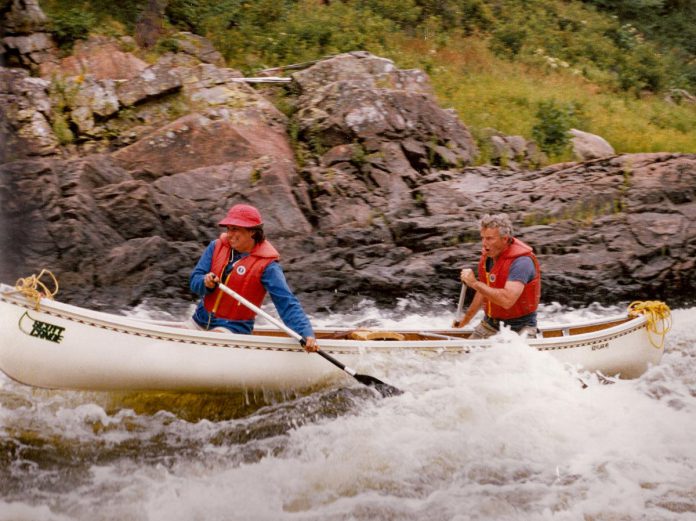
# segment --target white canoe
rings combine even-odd
[[[249,335],[191,330],[176,322],[146,320],[94,311],[43,298],[38,307],[10,286],[0,284],[0,368],[8,377],[25,384],[46,388],[117,391],[161,390],[168,391],[286,390],[308,388],[346,375],[321,357],[304,353],[295,340],[278,331],[262,330]],[[663,337],[648,330],[653,321],[642,315],[632,316],[628,314],[579,324],[541,328],[539,337],[526,339],[528,344],[539,351],[546,351],[563,362],[611,376],[635,378],[660,361],[663,351]],[[322,349],[360,372],[371,372],[379,378],[384,376],[367,370],[374,362],[374,355],[399,357],[406,353],[443,356],[491,346],[492,340],[469,340],[467,329],[448,329],[429,331],[400,329],[387,332],[344,329],[315,332]]]

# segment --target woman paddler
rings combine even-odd
[[[252,334],[256,313],[219,289],[217,285],[221,282],[260,308],[268,292],[282,320],[289,328],[304,337],[306,351],[314,351],[318,349],[312,327],[300,303],[289,287],[280,264],[278,252],[265,237],[261,215],[255,207],[238,203],[232,207],[218,225],[226,227],[226,231],[208,245],[190,276],[190,287],[192,292],[202,297],[195,310],[192,319],[197,328],[208,330],[224,329],[237,333]]]

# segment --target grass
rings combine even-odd
[[[485,128],[494,128],[508,135],[521,135],[530,140],[535,122],[535,114],[539,103],[546,100],[554,100],[562,104],[573,102],[581,106],[586,126],[582,130],[602,136],[614,147],[617,153],[664,152],[696,153],[696,105],[674,105],[654,95],[645,95],[639,98],[624,92],[614,92],[601,88],[569,70],[550,70],[542,66],[504,60],[491,53],[482,38],[469,37],[450,40],[448,48],[440,48],[424,39],[402,39],[390,57],[400,66],[413,67],[419,65],[428,72],[439,101],[444,107],[453,107],[474,135],[485,135]]]

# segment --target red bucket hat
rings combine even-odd
[[[225,218],[218,223],[221,226],[237,226],[247,228],[258,226],[263,224],[261,216],[258,210],[253,206],[242,204],[238,204],[231,207]]]

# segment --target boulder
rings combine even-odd
[[[119,41],[112,38],[101,36],[90,36],[88,40],[76,42],[72,54],[53,64],[47,64],[41,67],[40,72],[41,76],[47,78],[57,75],[65,77],[78,76],[90,76],[96,80],[130,80],[138,77],[141,72],[148,68],[148,64],[131,53],[123,51]]]
[[[202,167],[235,162],[247,162],[260,157],[266,157],[292,162],[293,156],[286,136],[277,132],[259,120],[235,121],[231,115],[209,111],[205,114],[189,114],[161,128],[133,144],[114,152],[114,158],[137,177],[152,179]]]
[[[606,140],[599,136],[576,129],[572,129],[568,132],[571,136],[571,143],[574,157],[579,160],[583,161],[607,157],[615,155],[615,150]]]
[[[38,32],[33,34],[7,36],[2,39],[3,48],[3,61],[8,65],[20,67],[27,69],[34,73],[38,72],[44,67],[49,67],[57,62],[58,50],[50,34]]]
[[[523,136],[516,135],[512,136],[507,136],[494,130],[490,129],[488,140],[491,150],[491,161],[493,164],[511,167],[534,168],[545,162],[546,158],[533,141],[526,140]]]
[[[182,85],[180,77],[176,72],[166,65],[159,62],[140,71],[138,75],[117,85],[116,94],[121,105],[125,107],[129,107],[142,102],[149,98],[157,97],[180,89]]]
[[[171,36],[170,38],[178,52],[190,55],[202,62],[212,64],[219,67],[225,67],[225,61],[221,53],[217,51],[209,40],[201,36],[188,32],[182,31]]]
[[[300,92],[296,119],[302,132],[321,146],[328,148],[342,144],[356,142],[368,143],[368,148],[379,150],[380,141],[408,139],[423,145],[421,154],[430,154],[432,161],[451,166],[463,165],[471,162],[476,154],[476,147],[470,134],[453,111],[444,110],[437,105],[427,78],[421,71],[406,71],[397,69],[391,61],[364,53],[349,53],[322,61],[305,70],[292,74]],[[411,146],[411,157],[417,148]]]
[[[391,218],[412,210],[419,211],[418,193],[414,190],[420,179],[436,169],[456,168],[471,163],[478,151],[468,130],[451,110],[444,110],[436,103],[427,77],[420,71],[399,70],[391,61],[365,53],[347,53],[321,61],[304,70],[292,75],[300,94],[292,120],[299,130],[301,140],[309,144],[303,151],[306,162],[304,175],[319,183],[322,203],[314,206],[313,217],[321,226],[342,227],[373,220],[380,214]]]

